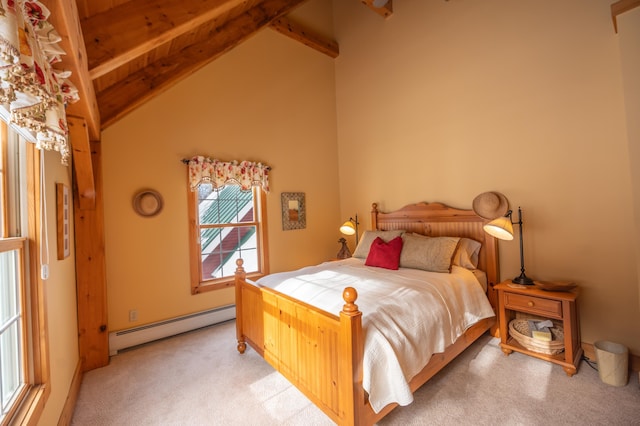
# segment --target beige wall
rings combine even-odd
[[[640,9],[638,7],[619,16],[617,21],[618,27],[624,88],[629,147],[629,161],[632,177],[632,181],[634,205],[636,253],[636,265],[640,276],[640,119],[640,79],[640,50],[638,46],[640,38]]]
[[[79,362],[78,345],[77,310],[74,253],[73,244],[70,256],[62,260],[57,260],[56,205],[56,183],[65,183],[71,190],[71,168],[62,166],[60,162],[60,155],[56,152],[45,152],[46,202],[47,231],[49,250],[49,279],[44,282],[47,318],[47,324],[49,343],[50,379],[51,393],[39,422],[40,425],[53,425],[57,424],[68,395],[74,374]],[[74,239],[72,226],[70,240]],[[73,205],[71,205],[70,213],[73,214]]]
[[[102,140],[103,154],[109,330],[113,331],[233,303],[233,289],[223,290],[192,296],[190,292],[188,258],[186,166],[180,160],[200,154],[223,160],[245,160],[260,161],[272,166],[271,191],[268,197],[268,225],[271,271],[282,271],[325,260],[337,254],[339,233],[337,146],[336,141],[334,69],[333,59],[266,28],[246,42],[104,131]],[[307,207],[307,228],[302,230],[282,231],[280,200],[280,192],[305,192]],[[158,216],[150,218],[137,217],[130,205],[136,190],[152,187],[164,196],[164,209]],[[332,15],[329,2],[317,1],[296,12],[301,15],[313,13],[325,29],[330,27]],[[138,309],[139,321],[132,323],[128,321],[129,309]]]
[[[589,343],[603,338],[623,343],[640,355],[640,322],[638,273],[633,235],[632,194],[619,46],[610,18],[610,0],[524,1],[489,0],[476,2],[406,0],[394,2],[394,15],[385,21],[355,1],[334,0],[335,31],[341,53],[336,60],[336,86],[341,209],[343,216],[357,212],[368,219],[371,202],[378,202],[385,211],[418,201],[441,201],[459,208],[470,208],[475,195],[492,189],[506,194],[513,208],[523,207],[527,275],[540,280],[567,279],[578,281],[582,292],[579,300],[582,340]],[[500,242],[501,277],[510,278],[519,274],[518,242]]]

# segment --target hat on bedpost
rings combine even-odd
[[[507,198],[501,193],[494,191],[482,193],[474,198],[472,205],[473,211],[479,216],[485,219],[492,220],[503,216],[507,213],[509,205]]]

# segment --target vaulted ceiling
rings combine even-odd
[[[337,42],[317,35],[286,16],[307,0],[51,0],[41,0],[51,11],[51,21],[63,37],[62,46],[67,53],[63,60],[63,67],[73,71],[71,80],[79,89],[81,101],[68,106],[67,113],[85,119],[91,140],[99,140],[101,131],[155,96],[240,44],[261,29],[268,27],[333,57],[338,56],[339,48]],[[385,18],[392,13],[392,0],[379,7],[380,2],[375,0],[343,0],[359,1]]]

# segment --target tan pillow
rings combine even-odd
[[[406,233],[402,236],[403,240],[403,247],[400,259],[400,267],[418,269],[435,272],[444,272],[449,273],[451,270],[452,258],[460,239],[459,237],[429,237],[417,234],[410,233]]]
[[[380,237],[384,242],[388,242],[394,238],[402,235],[406,231],[402,230],[380,231],[366,230],[360,239],[358,245],[353,253],[353,257],[366,259],[369,253],[370,246],[376,237]]]
[[[477,269],[477,267],[479,260],[479,252],[481,247],[481,243],[475,240],[467,238],[461,238],[454,254],[452,264],[458,266],[473,270]]]

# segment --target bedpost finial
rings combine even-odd
[[[354,303],[357,298],[357,292],[355,288],[351,287],[346,287],[343,292],[343,298],[346,302],[343,308],[343,312],[355,312],[358,310],[358,306]]]
[[[243,267],[243,262],[244,262],[242,258],[238,258],[235,263],[236,263],[237,267],[236,270],[236,274],[240,273],[244,273],[245,271]]]
[[[377,212],[378,208],[378,204],[376,203],[372,203],[372,210],[373,212]]]

